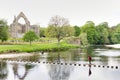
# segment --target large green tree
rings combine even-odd
[[[39,34],[40,32],[39,36],[41,37],[45,37],[45,32],[46,28],[42,27],[41,26],[39,32],[40,30]]]
[[[81,34],[84,33],[88,34],[87,35],[87,39],[89,44],[96,44],[98,40],[97,36],[98,38],[98,36],[97,32],[95,28],[95,24],[91,21],[88,21],[85,23],[86,24],[82,26],[81,30]]]
[[[76,26],[74,26],[75,32],[74,31],[74,36],[77,37],[80,35],[80,27]]]
[[[109,42],[109,38],[108,40],[109,34],[108,29],[109,31],[108,23],[106,22],[102,22],[104,23],[100,23],[100,24],[96,26],[96,28],[98,35],[98,40],[97,44],[108,44]]]
[[[8,26],[6,21],[4,20],[0,20],[0,40],[3,42],[7,40],[8,38]]]
[[[80,37],[81,45],[85,46],[89,45],[87,38],[87,33],[81,33],[79,37]]]
[[[38,40],[38,37],[34,31],[29,31],[26,33],[25,34],[23,37],[23,40],[31,43],[30,44],[31,46],[32,41],[36,40],[37,38]]]
[[[69,26],[65,26],[64,28],[65,32],[65,37],[75,36],[74,35],[74,31],[75,33],[74,27]]]
[[[112,43],[120,43],[120,24],[118,24],[118,25],[114,27],[112,32],[111,33],[111,39]]]
[[[48,28],[46,30],[46,36],[50,37],[54,37],[57,38],[58,42],[58,44],[59,44],[61,40],[65,37],[68,37],[73,35],[74,33],[74,28],[70,27],[70,25],[68,19],[65,18],[57,15],[55,16],[53,16],[50,20]]]

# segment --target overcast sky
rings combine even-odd
[[[41,24],[39,25],[44,26],[48,25],[48,23],[51,17],[55,15],[59,15],[69,19],[71,25],[76,25],[80,26],[84,24],[87,21],[93,21],[96,25],[102,22],[106,21],[108,22],[110,26],[116,25],[116,24],[120,23],[120,0],[0,0],[0,18],[3,18],[7,20],[9,24],[12,23],[13,20],[15,15],[17,16],[20,12],[23,12],[29,20],[31,24]],[[21,18],[19,22],[22,22],[22,20]]]

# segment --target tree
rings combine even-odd
[[[65,33],[65,37],[67,37],[74,36],[74,32],[75,32],[74,28],[70,26],[66,26],[64,27]]]
[[[89,45],[87,38],[87,33],[81,33],[80,35],[81,45],[85,46]]]
[[[40,32],[39,36],[41,37],[45,37],[45,32],[46,28],[40,27],[40,28],[39,32],[40,30],[39,34]]]
[[[80,27],[76,26],[74,26],[75,32],[74,31],[74,36],[77,37],[80,35]]]
[[[30,46],[31,44],[31,42],[39,38],[38,37],[35,33],[36,32],[31,31],[27,31],[29,32],[25,33],[24,37],[23,35],[23,40],[29,42],[30,42]]]
[[[111,37],[112,43],[117,43],[115,44],[120,43],[120,25],[118,24],[111,33]]]
[[[98,40],[97,36],[98,36],[97,32],[95,28],[95,24],[91,21],[87,21],[85,24],[85,25],[82,26],[81,30],[81,34],[84,33],[88,34],[87,35],[87,39],[89,44],[96,44],[97,42],[97,38]]]
[[[108,28],[109,30],[108,23],[106,22],[102,22],[104,23],[100,23],[100,24],[96,26],[96,28],[98,35],[98,40],[97,44],[108,44],[109,42],[109,38],[108,40],[109,35]]]
[[[57,38],[58,42],[58,45],[62,39],[67,36],[67,37],[73,35],[74,31],[71,30],[75,30],[70,27],[68,19],[65,18],[57,15],[55,16],[53,16],[50,20],[49,25],[46,31],[46,35],[49,37],[53,37]]]
[[[3,42],[7,40],[8,38],[8,26],[6,21],[4,20],[0,20],[0,40]]]

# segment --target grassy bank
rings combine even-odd
[[[32,44],[31,46],[28,44],[14,45],[0,45],[0,53],[14,52],[31,52],[44,51],[62,51],[67,50],[71,48],[75,48],[80,47],[75,45],[65,43],[61,43],[58,47],[58,44],[54,43],[50,43],[48,44]]]

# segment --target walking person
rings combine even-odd
[[[88,56],[89,65],[90,64],[91,64],[92,57],[90,56]]]

